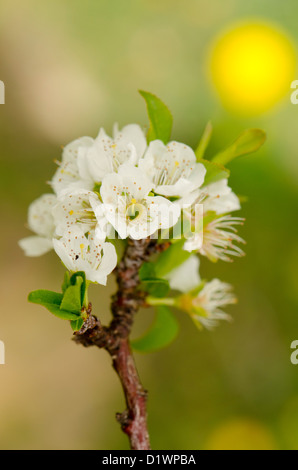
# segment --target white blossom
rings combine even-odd
[[[237,233],[236,226],[243,225],[243,218],[235,217],[228,215],[216,218],[207,224],[203,232],[203,241],[202,246],[199,247],[199,253],[213,261],[220,259],[223,261],[232,262],[231,256],[237,257],[241,257],[245,255],[244,251],[234,243],[246,244],[245,242]],[[191,252],[194,248],[194,241],[190,240],[185,243],[184,249]]]
[[[93,190],[95,183],[100,183],[105,175],[117,170],[118,166],[128,162],[135,165],[144,153],[146,148],[146,139],[141,127],[135,124],[129,124],[119,131],[117,125],[114,126],[114,131],[113,138],[109,137],[105,132],[103,128],[100,129],[98,136],[94,139],[90,137],[82,137],[72,142],[65,147],[62,154],[62,160],[51,182],[54,192],[59,195],[65,191],[70,192],[77,189]]]
[[[118,172],[106,175],[102,183],[101,190],[101,194],[105,209],[105,216],[118,233],[121,238],[125,238],[130,237],[134,239],[142,239],[153,234],[159,229],[169,228],[177,222],[180,214],[180,209],[168,200],[160,196],[155,196],[150,192],[153,188],[153,184],[143,172],[138,168],[127,164],[119,167]]]
[[[70,193],[62,194],[58,199],[53,209],[53,213],[56,229],[56,236],[62,236],[66,231],[71,230],[78,225],[82,229],[84,233],[94,230],[96,231],[96,237],[100,239],[105,239],[106,235],[106,230],[107,220],[104,215],[103,209],[101,208],[102,204],[97,194],[93,192],[84,190],[76,190]],[[97,209],[97,217],[96,219],[95,212]],[[101,209],[101,218],[99,215]]]
[[[218,320],[229,320],[232,318],[221,309],[228,305],[237,303],[237,299],[232,293],[232,286],[217,279],[207,282],[202,282],[199,273],[199,260],[194,254],[190,258],[177,268],[171,271],[166,277],[169,281],[171,288],[183,292],[183,295],[173,299],[172,304],[187,312],[199,328],[203,326],[210,329],[217,325]]]
[[[76,189],[82,189],[89,190],[93,189],[94,183],[93,179],[88,174],[88,177],[82,177],[79,171],[78,164],[78,155],[81,150],[92,147],[94,140],[89,137],[82,137],[68,144],[63,150],[61,162],[57,162],[58,168],[50,184],[57,195],[59,195],[64,192],[70,192]]]
[[[107,277],[113,270],[117,263],[117,256],[115,248],[112,244],[95,239],[94,232],[90,232],[87,237],[82,230],[77,226],[70,230],[60,239],[54,239],[53,243],[55,251],[62,261],[66,268],[72,272],[80,271],[84,271],[88,280],[101,284],[106,285],[107,281]]]
[[[219,181],[206,186],[204,189],[204,193],[206,194],[206,198],[203,203],[204,205],[204,212],[213,211],[218,215],[225,214],[230,212],[239,210],[241,207],[239,199],[232,191],[228,184],[228,179],[223,179]]]
[[[244,219],[231,216],[228,212],[239,210],[241,206],[238,198],[228,185],[228,180],[224,179],[213,183],[193,193],[188,197],[181,200],[180,204],[184,203],[184,216],[191,221],[193,233],[185,242],[184,249],[189,252],[196,251],[214,261],[220,259],[224,261],[231,261],[230,256],[243,256],[244,252],[234,243],[245,243],[243,239],[237,235],[237,231],[236,226],[243,224]],[[196,218],[196,209],[199,204],[203,205],[203,221]]]
[[[55,231],[54,218],[53,220],[52,210],[57,200],[55,195],[51,194],[44,194],[29,206],[28,215],[28,226],[32,231],[36,233],[36,236],[27,237],[19,241],[19,245],[24,251],[27,256],[39,256],[45,254],[53,248],[52,238]]]
[[[81,177],[86,179],[90,178],[97,183],[101,182],[106,175],[113,172],[117,172],[119,166],[125,163],[136,165],[141,157],[144,153],[146,148],[146,139],[141,127],[135,124],[126,125],[120,132],[117,126],[114,126],[114,134],[112,139],[105,133],[104,129],[100,129],[99,135],[93,142],[93,146],[80,148],[78,158],[78,166]]]
[[[139,168],[146,173],[146,174],[154,184],[156,193],[168,197],[184,197],[201,186],[203,184],[206,172],[205,166],[200,163],[196,163],[196,157],[192,149],[186,145],[178,142],[171,142],[165,146],[161,140],[156,140],[151,142],[144,157],[139,163]]]
[[[197,296],[192,299],[192,311],[191,315],[197,326],[201,325],[208,329],[211,329],[217,325],[219,320],[225,320],[230,321],[231,319],[230,315],[226,314],[222,309],[231,304],[234,304],[238,301],[232,292],[233,287],[229,284],[225,283],[217,279],[213,279],[213,280],[205,284],[202,290],[198,294]]]

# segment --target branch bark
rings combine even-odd
[[[74,340],[85,347],[94,346],[105,349],[111,356],[114,368],[120,379],[124,393],[127,409],[122,413],[117,413],[116,417],[122,429],[129,437],[131,449],[136,450],[150,450],[150,444],[147,423],[147,413],[146,409],[147,393],[142,386],[131,350],[129,342],[129,337],[135,316],[140,306],[144,305],[145,293],[138,290],[139,278],[138,272],[142,264],[148,260],[152,253],[162,251],[168,247],[167,243],[158,245],[156,241],[149,238],[140,240],[129,239],[123,258],[115,270],[118,289],[112,300],[111,308],[112,314],[112,320],[109,326],[102,326],[99,320],[91,314],[92,308],[90,303],[87,313],[88,317],[81,330],[75,333]]]

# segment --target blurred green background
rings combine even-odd
[[[0,31],[1,80],[6,84],[6,104],[0,107],[1,173],[1,297],[0,338],[6,345],[6,365],[0,367],[0,449],[125,449],[128,445],[114,418],[115,412],[124,410],[122,391],[105,352],[80,348],[72,343],[70,326],[58,320],[41,307],[27,304],[28,291],[40,288],[59,290],[64,271],[54,253],[35,259],[25,258],[17,245],[17,240],[30,234],[25,227],[27,208],[30,202],[49,189],[46,183],[56,169],[53,160],[60,157],[60,146],[82,135],[96,136],[100,125],[111,131],[113,122],[147,124],[145,107],[136,90],[142,88],[157,94],[170,106],[175,118],[173,138],[195,146],[207,121],[211,119],[215,129],[208,155],[230,143],[246,127],[261,127],[268,133],[268,142],[258,154],[237,160],[231,166],[231,184],[238,194],[248,196],[241,212],[247,220],[240,234],[247,240],[246,257],[231,264],[202,262],[201,276],[208,279],[216,277],[234,284],[240,302],[230,310],[235,322],[221,325],[213,332],[198,332],[186,315],[177,313],[181,327],[181,335],[168,349],[148,356],[137,355],[137,361],[143,383],[149,391],[149,423],[153,449],[298,449],[298,367],[290,363],[290,343],[298,338],[298,287],[297,194],[298,163],[297,152],[298,107],[290,103],[290,82],[298,78],[295,62],[290,77],[285,73],[285,96],[277,102],[265,103],[261,113],[247,115],[240,101],[238,109],[231,111],[221,103],[230,100],[215,91],[210,73],[210,51],[216,38],[239,21],[259,21],[271,25],[287,37],[296,53],[298,38],[297,25],[298,5],[295,0],[249,0],[188,0],[184,2],[173,0],[100,0],[39,2],[35,0],[1,0]],[[112,278],[107,288],[92,288],[91,297],[97,314],[107,322],[109,317],[109,297],[114,288]],[[142,312],[138,317],[135,334],[142,331],[152,318],[152,313]],[[268,85],[273,87],[278,78],[274,72]],[[284,69],[280,67],[281,80]]]

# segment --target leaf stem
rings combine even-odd
[[[176,302],[175,298],[166,298],[168,297],[162,298],[157,298],[149,296],[147,297],[146,298],[146,303],[152,306],[166,305],[169,306],[175,306]]]

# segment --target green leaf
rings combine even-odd
[[[155,268],[153,263],[147,262],[142,265],[139,271],[139,276],[140,280],[142,280],[156,278]]]
[[[161,254],[155,263],[155,270],[157,278],[162,278],[175,268],[179,266],[191,256],[191,253],[184,250],[183,247],[185,243],[185,240],[180,240],[179,242],[171,244],[169,248]]]
[[[74,313],[80,314],[81,312],[82,304],[81,291],[81,287],[83,283],[84,282],[82,277],[78,276],[77,275],[75,279],[76,284],[68,287],[65,292],[60,306],[61,309],[64,310]]]
[[[151,279],[145,279],[142,281],[141,288],[146,291],[146,292],[152,296],[157,298],[161,298],[165,297],[168,293],[170,289],[169,283],[168,281],[164,279],[153,278]]]
[[[85,272],[81,271],[78,271],[73,274],[70,279],[70,284],[74,286],[76,285],[76,280],[77,278],[81,278],[83,281],[81,285],[81,305],[83,305],[85,300],[85,296],[87,295],[87,284]]]
[[[202,160],[198,160],[198,162],[203,164],[205,167],[207,171],[205,177],[203,186],[220,181],[218,180],[229,178],[231,172],[222,165],[213,161],[212,162],[207,160],[201,159]]]
[[[135,340],[131,343],[134,350],[144,353],[154,352],[163,348],[167,346],[174,341],[177,336],[179,329],[179,325],[176,319],[169,308],[165,306],[159,306],[157,309],[156,316],[153,324],[143,337]]]
[[[81,317],[80,319],[71,321],[71,326],[74,332],[75,331],[79,331],[82,327],[84,323],[84,321]]]
[[[170,139],[173,121],[173,118],[171,113],[167,107],[159,98],[152,94],[146,91],[140,90],[139,92],[146,102],[149,119],[150,123],[150,127],[147,135],[147,139],[148,143],[154,140],[158,139],[162,141],[166,144],[168,143]]]
[[[51,291],[43,290],[38,290],[30,293],[28,297],[28,300],[33,303],[41,305],[48,309],[51,313],[60,318],[66,320],[76,320],[79,318],[76,314],[60,309],[60,305],[62,301],[63,294],[57,293]]]
[[[141,289],[145,291],[152,296],[157,298],[161,298],[166,296],[169,292],[170,288],[168,281],[164,279],[157,278],[155,270],[155,265],[152,263],[144,263],[140,269],[139,274],[140,280],[142,281],[141,285]]]
[[[225,165],[234,159],[240,156],[252,153],[258,150],[264,143],[266,139],[266,133],[259,129],[247,129],[237,138],[233,144],[223,151],[217,154],[212,160],[213,162],[218,164]]]
[[[70,280],[70,275],[69,271],[66,271],[64,278],[64,280],[62,286],[62,292],[64,293],[69,286],[71,285]]]
[[[209,121],[206,126],[204,130],[203,134],[197,148],[195,152],[198,162],[202,159],[209,144],[213,130],[211,122]]]
[[[42,305],[47,304],[52,304],[60,306],[63,296],[63,294],[47,290],[38,290],[31,292],[28,297],[29,302],[30,302]]]

